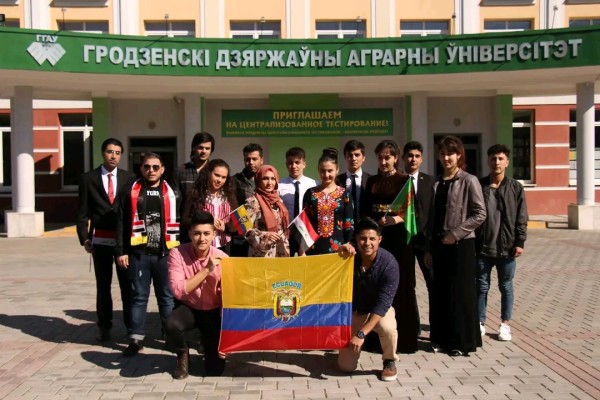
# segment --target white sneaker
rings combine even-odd
[[[484,323],[480,323],[480,330],[481,336],[485,336],[486,333],[486,329]]]
[[[501,323],[501,324],[498,331],[498,340],[503,341],[511,341],[512,336],[510,326],[504,323]]]

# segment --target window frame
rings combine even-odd
[[[571,171],[575,171],[575,176],[577,172],[577,163],[576,161],[577,147],[571,147],[571,129],[575,129],[576,131],[577,125],[576,117],[577,113],[576,107],[575,109],[570,108],[569,111],[569,168],[569,186],[577,186],[577,178],[573,179],[571,177]],[[595,111],[594,132],[594,136],[596,136],[596,132],[600,127],[600,108],[596,108]],[[600,154],[597,159],[595,154],[600,153],[600,143],[595,141],[594,151],[595,155],[594,164],[596,160],[600,160]],[[594,186],[600,186],[600,178],[594,178]],[[571,113],[575,114],[575,121],[571,121]],[[593,168],[596,176],[596,171],[599,171],[600,169]],[[574,163],[574,168],[571,168],[571,163]],[[574,159],[572,159],[572,155],[576,155]]]
[[[328,35],[332,36],[335,35],[337,39],[367,38],[367,25],[366,20],[362,19],[360,21],[356,20],[315,20],[315,38],[327,40],[333,38],[325,37],[319,37],[319,35]],[[361,31],[358,27],[355,29],[343,29],[341,24],[354,21],[356,25],[360,24],[364,24]],[[317,24],[321,23],[336,23],[339,27],[336,29],[323,29],[319,30]],[[346,35],[355,35],[352,37],[346,37]],[[358,35],[362,32],[362,36]]]
[[[3,153],[3,140],[2,136],[6,133],[10,136],[12,136],[12,129],[9,127],[0,126],[0,179],[3,179],[4,172],[3,165],[3,161],[4,161],[2,157]],[[4,185],[3,180],[0,184],[0,192],[10,192],[12,189],[12,185]],[[9,150],[11,155],[11,159],[12,157],[12,150]],[[12,159],[9,161],[12,163]],[[10,139],[12,141],[12,137]]]
[[[57,26],[60,31],[71,32],[85,33],[102,34],[106,34],[110,33],[110,22],[107,20],[59,20],[57,22]],[[106,23],[106,32],[102,31],[94,30],[86,30],[86,23]],[[64,23],[65,24],[69,24],[82,23],[82,30],[76,29],[73,30],[69,29],[63,29],[60,25]]]
[[[521,32],[534,29],[534,21],[530,19],[488,19],[483,21],[484,25],[483,26],[483,33],[502,32]],[[508,24],[511,22],[529,22],[530,25],[528,29],[516,29],[508,28]],[[504,29],[486,29],[485,26],[486,22],[501,22],[505,25]]]
[[[400,20],[400,26],[399,24],[400,32],[400,37],[407,36],[417,36],[440,35],[449,35],[451,26],[450,21],[446,20]],[[431,22],[443,23],[447,23],[447,29],[445,30],[426,29],[426,24]],[[417,30],[415,29],[411,30],[407,29],[402,30],[402,23],[404,22],[421,23],[422,28]]]
[[[586,26],[591,26],[600,25],[600,17],[588,17],[590,18],[582,17],[584,18],[578,17],[573,17],[569,19],[569,27],[574,27],[570,24],[575,21],[584,21],[588,22],[588,24],[580,25],[575,25],[575,27]],[[594,24],[593,21],[597,21],[599,23]]]
[[[64,181],[65,176],[64,172],[65,168],[65,160],[64,137],[64,132],[78,132],[82,134],[84,153],[84,158],[83,173],[88,172],[91,168],[91,154],[90,141],[93,131],[93,126],[85,125],[83,126],[60,126],[60,152],[62,172],[61,175],[61,189],[64,191],[71,191],[79,189],[77,185],[66,185]]]
[[[529,184],[527,185],[535,184],[535,178],[534,148],[535,111],[532,109],[513,109],[512,134],[513,147],[512,152],[513,153],[511,157],[513,161],[516,156],[515,147],[515,128],[529,128],[529,161],[530,179],[522,179],[514,178],[523,184]],[[515,122],[515,114],[520,112],[521,113],[526,112],[530,114],[529,122]],[[514,176],[514,168],[513,170],[513,178]],[[514,162],[512,167],[515,167]]]
[[[272,37],[277,35],[276,39],[277,38],[281,38],[281,21],[279,20],[252,21],[240,20],[229,20],[229,34],[230,38],[240,38],[257,39],[266,38],[263,36],[269,36],[269,38],[274,38]],[[252,29],[233,29],[233,24],[239,24],[237,23],[253,24],[254,28]],[[263,29],[263,24],[276,24],[280,25],[278,30],[274,29]],[[252,37],[245,37],[250,36]]]
[[[144,35],[150,37],[162,36],[171,38],[176,37],[189,37],[191,38],[196,37],[196,20],[170,20],[166,21],[150,20],[145,20],[144,23]],[[180,23],[184,24],[191,23],[193,26],[193,30],[177,30],[173,29],[173,23],[177,24]],[[147,24],[162,24],[163,28],[168,25],[167,30],[153,30],[149,31],[147,28]]]

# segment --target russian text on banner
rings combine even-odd
[[[247,231],[253,228],[253,222],[249,215],[248,216],[247,210],[244,205],[242,205],[231,212],[231,220],[237,231],[240,236],[244,236]]]
[[[291,222],[289,227],[290,231],[290,237],[294,236],[299,244],[301,250],[305,252],[310,248],[319,237],[318,233],[314,229],[307,216],[306,210],[302,210],[298,216]]]
[[[287,258],[226,258],[222,260],[223,317],[219,351],[225,353],[243,351],[274,350],[335,349],[346,347],[351,337],[353,257],[343,258],[336,254]]]
[[[414,202],[414,187],[411,179],[409,178],[390,206],[390,209],[395,212],[404,219],[404,223],[407,234],[407,243],[409,243],[412,237],[417,234],[417,229]]]

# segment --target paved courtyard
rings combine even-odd
[[[348,399],[406,398],[453,399],[600,399],[600,232],[582,232],[563,229],[531,229],[525,255],[518,261],[512,342],[500,342],[494,337],[499,321],[499,295],[494,280],[488,316],[488,334],[484,339],[484,347],[469,357],[457,358],[429,352],[426,293],[423,281],[418,281],[417,293],[420,303],[423,332],[419,353],[400,356],[398,381],[385,383],[378,380],[382,356],[363,352],[358,372],[352,375],[339,374],[335,369],[335,354],[320,352],[265,352],[231,355],[223,377],[203,378],[196,353],[192,352],[192,376],[182,381],[174,381],[170,374],[175,365],[175,357],[163,349],[155,301],[151,300],[147,345],[142,354],[129,360],[120,356],[126,342],[118,301],[113,343],[104,347],[95,342],[95,282],[89,261],[72,233],[34,239],[0,239],[0,398],[15,399],[307,399],[343,398]],[[114,295],[118,297],[115,276]]]

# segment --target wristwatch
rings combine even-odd
[[[356,336],[360,339],[364,340],[366,336],[364,332],[361,330],[357,332]]]

